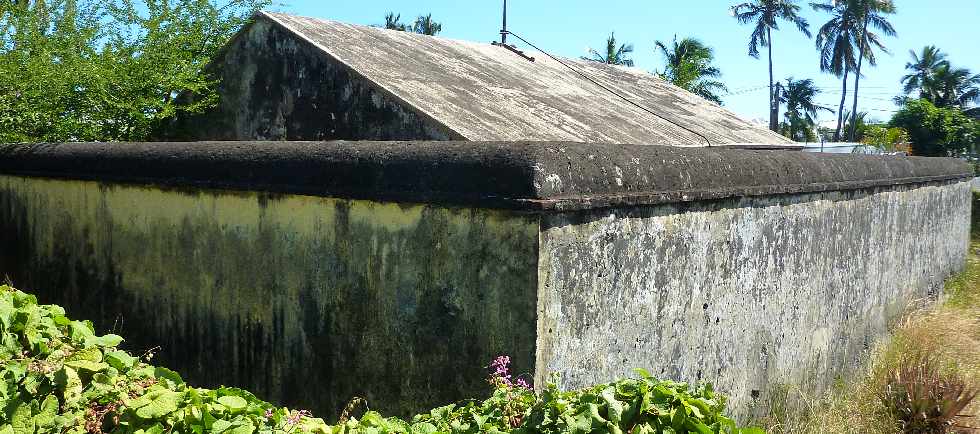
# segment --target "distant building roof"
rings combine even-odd
[[[278,13],[260,12],[256,18],[271,20],[357,73],[415,110],[434,120],[463,139],[485,141],[530,140],[684,145],[696,146],[705,144],[703,139],[639,108],[586,80],[557,62],[537,53],[535,62],[531,62],[503,48],[489,44],[454,40]],[[647,109],[708,137],[713,144],[792,144],[788,139],[747,122],[724,108],[670,84],[644,71],[580,60],[565,59],[574,67]]]

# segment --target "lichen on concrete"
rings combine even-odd
[[[969,182],[755,198],[548,215],[543,217],[540,248],[537,365],[538,381],[548,372],[560,372],[563,387],[579,387],[630,374],[632,368],[643,367],[662,377],[697,382],[712,381],[717,389],[732,396],[733,409],[744,418],[775,384],[794,384],[809,392],[819,392],[862,365],[868,349],[887,334],[889,322],[901,315],[912,300],[938,296],[944,279],[963,266],[969,237]]]
[[[8,274],[19,287],[37,294],[41,302],[64,304],[73,317],[92,319],[101,332],[114,331],[129,338],[126,348],[138,353],[159,346],[157,361],[178,370],[193,382],[207,386],[228,385],[248,388],[268,399],[297,408],[309,408],[330,419],[353,397],[365,397],[373,408],[400,415],[484,393],[485,366],[495,355],[511,354],[518,370],[533,370],[537,219],[508,212],[243,192],[196,191],[192,193],[141,186],[6,176],[0,176],[0,275]]]

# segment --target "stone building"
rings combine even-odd
[[[264,12],[236,36],[212,65],[219,79],[220,105],[211,112],[178,122],[169,138],[203,140],[428,140],[507,141],[518,140],[681,145],[730,144],[791,144],[787,139],[743,120],[724,108],[663,81],[644,71],[580,60],[562,59],[563,64],[539,53],[533,62],[503,47],[485,43],[468,42],[282,14]],[[607,90],[581,76],[579,72],[603,85]]]

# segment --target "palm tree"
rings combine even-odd
[[[768,48],[769,76],[770,129],[774,131],[778,130],[778,111],[776,93],[774,85],[772,50],[772,30],[778,30],[778,19],[794,23],[801,32],[810,37],[809,25],[806,20],[798,15],[800,8],[793,0],[754,0],[752,1],[732,6],[730,10],[732,15],[742,24],[754,23],[755,27],[751,35],[749,45],[749,54],[753,57],[759,58],[759,46]]]
[[[582,56],[582,59],[614,65],[618,65],[630,67],[634,65],[633,60],[627,56],[635,50],[632,44],[623,44],[618,46],[613,31],[610,35],[606,42],[605,54],[600,53],[593,49],[588,49],[589,57]]]
[[[665,58],[666,64],[663,72],[656,74],[675,85],[721,105],[722,101],[716,92],[727,92],[727,87],[721,82],[717,80],[721,75],[720,69],[711,65],[714,58],[712,49],[696,38],[685,38],[678,42],[676,35],[670,48],[659,40],[655,42],[655,46]]]
[[[816,124],[816,118],[820,110],[834,113],[833,109],[815,103],[814,99],[821,91],[815,87],[812,79],[795,80],[791,77],[786,80],[786,87],[780,86],[780,102],[785,103],[787,107],[782,134],[796,141],[813,141],[817,138],[813,131]]]
[[[858,61],[855,76],[855,84],[853,105],[851,113],[857,115],[858,95],[863,61],[867,59],[870,66],[876,66],[876,58],[874,52],[875,47],[884,52],[889,53],[877,33],[869,31],[869,27],[876,29],[886,36],[893,36],[897,34],[894,28],[885,16],[896,12],[896,8],[891,0],[846,0],[855,11],[853,16],[860,19],[861,30],[857,32],[859,51]],[[856,134],[857,122],[852,122],[849,136],[851,141],[856,141]]]
[[[868,112],[858,112],[853,114],[849,112],[845,113],[845,118],[849,120],[846,126],[848,130],[852,130],[856,131],[854,140],[852,141],[858,142],[863,139],[864,133],[868,126]]]
[[[431,13],[423,16],[420,15],[416,20],[411,30],[416,33],[425,35],[434,36],[441,32],[442,28],[441,24],[432,20]]]
[[[856,32],[856,20],[853,14],[853,8],[849,8],[847,3],[831,0],[827,3],[811,3],[811,7],[818,11],[830,13],[832,18],[820,28],[816,37],[816,47],[820,54],[820,69],[842,79],[842,93],[838,111],[838,118],[832,141],[840,141],[844,124],[844,106],[846,102],[849,73],[856,68],[857,63],[854,43],[857,39]]]
[[[384,28],[391,30],[405,31],[409,29],[406,24],[400,22],[401,15],[397,13],[397,15],[392,12],[390,12],[385,15],[385,23]]]
[[[965,109],[973,103],[980,100],[980,74],[972,74],[970,70],[965,68],[955,68],[947,62],[935,70],[933,76],[925,85],[927,96],[937,107],[956,107]]]
[[[905,94],[910,94],[918,90],[920,98],[927,98],[927,92],[926,86],[932,81],[936,71],[944,65],[950,65],[946,57],[948,56],[935,46],[926,46],[922,48],[921,56],[913,50],[909,51],[913,61],[907,63],[905,68],[911,72],[902,77],[901,81],[904,85],[904,90]]]

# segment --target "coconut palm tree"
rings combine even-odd
[[[956,107],[965,109],[973,103],[980,101],[980,74],[974,74],[967,68],[956,68],[947,63],[940,66],[935,70],[931,79],[926,82],[925,86],[927,98],[938,107]]]
[[[432,36],[436,35],[442,31],[442,24],[432,20],[431,13],[423,16],[421,15],[417,18],[411,30],[415,33]]]
[[[385,21],[384,28],[391,30],[405,31],[408,30],[408,26],[405,24],[400,22],[401,16],[400,14],[395,14],[392,12],[390,12],[385,15]]]
[[[810,37],[809,25],[807,21],[798,15],[800,8],[793,0],[754,0],[749,2],[734,5],[730,9],[731,14],[742,24],[754,23],[754,29],[750,37],[749,46],[749,54],[753,57],[759,58],[759,46],[768,48],[769,72],[769,83],[770,129],[774,131],[778,130],[778,111],[776,94],[774,84],[772,46],[772,30],[778,30],[779,20],[787,21],[794,24],[801,32]]]
[[[833,141],[840,141],[844,125],[845,106],[847,94],[849,74],[856,69],[857,62],[856,57],[855,43],[857,39],[856,28],[857,19],[853,15],[855,9],[848,7],[847,2],[830,0],[826,3],[810,3],[813,9],[831,14],[831,19],[818,30],[816,38],[816,47],[820,54],[820,69],[842,79],[842,93],[838,111],[838,120],[833,136]]]
[[[949,65],[946,54],[935,46],[924,46],[920,55],[913,50],[909,51],[913,61],[907,63],[905,67],[910,72],[902,77],[901,81],[904,85],[904,91],[906,95],[918,91],[920,98],[927,98],[926,86],[932,81],[936,71],[945,65]]]
[[[814,141],[817,135],[813,133],[816,123],[816,118],[819,111],[834,113],[833,109],[815,103],[814,99],[821,91],[815,87],[812,79],[795,80],[791,77],[786,80],[786,86],[780,85],[780,102],[786,104],[785,119],[781,133],[790,138],[797,141]]]
[[[655,41],[655,46],[665,58],[666,64],[663,72],[658,72],[657,75],[675,85],[716,103],[722,104],[719,92],[727,92],[727,87],[721,82],[717,80],[721,75],[720,70],[712,65],[714,57],[713,50],[696,38],[684,38],[679,42],[675,36],[670,46],[660,41]]]
[[[858,18],[861,26],[859,32],[857,32],[859,52],[855,78],[854,98],[851,113],[858,114],[857,110],[861,73],[863,61],[867,60],[870,66],[876,66],[876,59],[874,51],[876,47],[883,52],[889,53],[878,34],[869,30],[875,29],[885,36],[896,36],[897,32],[891,23],[887,20],[886,15],[894,14],[896,10],[892,0],[845,0],[848,5],[856,11],[851,15]],[[857,122],[852,122],[849,136],[851,141],[856,141],[856,134]]]
[[[582,59],[592,61],[615,65],[632,67],[635,64],[629,56],[634,50],[633,44],[623,44],[618,46],[613,31],[606,42],[605,53],[600,53],[593,49],[588,49],[589,56],[583,56]]]

